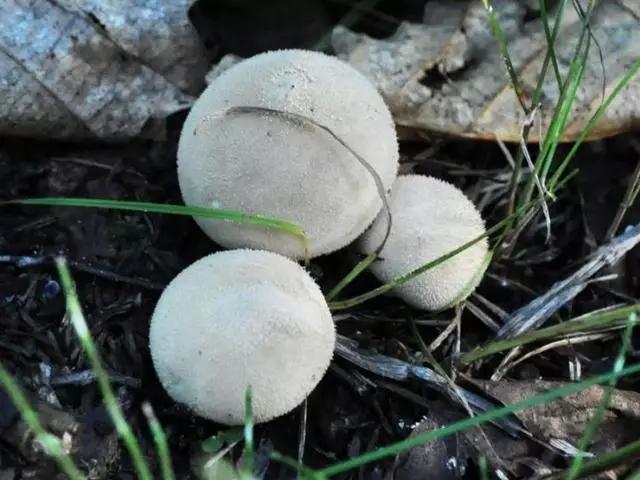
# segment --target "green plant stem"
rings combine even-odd
[[[549,32],[548,13],[546,5],[546,0],[539,0],[539,5],[545,36],[547,43],[547,50],[541,75],[538,80],[539,86],[543,83],[546,76],[547,67],[549,60],[551,61],[558,88],[560,89],[563,83],[554,49],[555,43],[566,4],[566,0],[562,0],[558,6],[553,28],[553,32]],[[534,105],[538,102],[531,102]]]
[[[83,480],[86,478],[75,465],[70,457],[65,451],[59,438],[45,430],[40,421],[37,414],[31,407],[29,403],[21,389],[10,373],[0,363],[0,385],[6,392],[20,414],[21,417],[35,435],[36,440],[45,447],[47,454],[53,457],[62,472],[71,480]]]
[[[595,0],[590,0],[589,6],[583,20],[583,26],[573,59],[570,65],[568,74],[560,91],[560,95],[551,121],[544,138],[541,150],[534,164],[533,170],[529,175],[528,179],[520,198],[520,204],[528,203],[531,199],[537,181],[544,185],[554,159],[557,146],[564,131],[576,97],[577,91],[583,76],[589,52],[591,39],[588,26],[595,4]],[[515,233],[508,236],[507,244],[513,249],[519,235]],[[555,184],[547,189],[552,195],[555,191]],[[559,26],[560,22],[556,22],[555,28]]]
[[[484,7],[487,12],[491,29],[499,47],[503,61],[505,65],[512,84],[514,88],[516,97],[526,115],[530,113],[530,109],[524,102],[522,98],[523,89],[521,88],[519,80],[511,59],[508,48],[505,34],[501,27],[495,11],[490,0],[482,0]]]
[[[89,359],[103,397],[105,406],[114,424],[117,433],[124,443],[130,455],[139,480],[152,480],[151,472],[144,458],[139,444],[124,416],[109,382],[108,376],[103,366],[99,354],[91,336],[79,303],[75,286],[72,279],[65,259],[59,256],[56,260],[56,264],[66,298],[68,314],[81,344]]]
[[[344,288],[348,285],[372,264],[377,258],[377,254],[374,253],[369,255],[359,262],[356,265],[327,295],[325,299],[329,302],[333,300],[337,296],[341,293]]]
[[[540,101],[543,86],[547,74],[549,63],[552,62],[559,90],[562,88],[562,79],[558,67],[554,49],[555,42],[562,19],[565,6],[567,0],[561,0],[557,12],[554,24],[553,30],[549,35],[548,16],[546,8],[546,0],[540,0],[541,16],[547,38],[547,50],[532,98],[530,110],[533,111]],[[514,212],[517,195],[517,187],[520,181],[522,166],[524,158],[524,153],[522,149],[518,149],[514,163],[514,171],[511,180],[508,213]],[[524,126],[522,136],[525,143],[527,142],[533,123],[529,123]],[[513,227],[509,226],[508,231]]]
[[[621,464],[629,462],[633,459],[640,457],[640,440],[636,440],[614,451],[601,454],[595,458],[585,461],[579,471],[579,475],[586,478],[591,475],[611,469]],[[565,478],[567,470],[555,473],[545,478],[545,480],[557,480]]]
[[[584,431],[578,444],[578,450],[581,452],[587,451],[592,439],[604,416],[617,382],[617,378],[613,378],[609,382],[595,412]],[[621,346],[616,360],[611,373],[618,373],[624,368],[626,357],[631,341],[631,335],[634,327],[637,321],[637,316],[635,312],[629,315]],[[565,480],[576,480],[580,473],[581,468],[584,462],[584,456],[578,455],[574,457]]]
[[[407,273],[396,278],[385,284],[370,291],[350,299],[339,301],[329,302],[330,309],[335,311],[350,308],[383,294],[411,280],[417,276],[451,258],[501,229],[511,220],[513,216],[517,216],[529,204],[522,206],[515,212],[502,220],[489,229],[483,234],[478,236],[455,249]]]
[[[166,435],[151,406],[149,403],[143,403],[142,408],[143,412],[145,415],[159,456],[162,475],[163,480],[175,480],[175,475],[173,469],[170,451]]]
[[[580,382],[567,385],[491,411],[459,421],[446,427],[422,433],[399,442],[375,450],[362,455],[320,470],[316,472],[328,477],[340,474],[366,464],[392,456],[411,448],[419,446],[424,444],[485,423],[502,418],[516,411],[527,409],[542,404],[547,403],[561,397],[582,391],[590,387],[634,374],[640,373],[640,363],[625,368],[618,372],[612,372],[594,377]]]
[[[243,431],[244,435],[244,456],[242,472],[242,479],[250,480],[254,479],[253,475],[255,459],[254,444],[254,434],[253,429],[254,423],[252,399],[252,391],[250,386],[246,389],[245,396],[245,406],[244,427]]]
[[[168,214],[186,216],[194,216],[243,224],[252,225],[279,230],[292,235],[300,239],[303,245],[305,259],[308,255],[308,238],[302,228],[288,221],[255,214],[249,214],[232,210],[170,204],[162,204],[147,202],[86,198],[50,197],[40,197],[0,202],[0,206],[10,204],[94,208]]]
[[[576,154],[581,145],[592,131],[605,112],[616,97],[628,84],[638,72],[640,69],[640,59],[637,59],[627,71],[604,101],[592,116],[574,143],[571,149],[554,173],[549,182],[548,188],[553,192],[561,178],[562,174]]]

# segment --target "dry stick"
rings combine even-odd
[[[476,413],[488,411],[495,408],[495,404],[474,393],[456,385],[452,387],[446,379],[428,367],[413,365],[398,359],[380,354],[359,349],[354,341],[345,337],[338,335],[335,352],[336,355],[363,369],[380,376],[398,381],[403,381],[412,378],[420,380],[436,390],[446,395],[460,405],[462,397]],[[495,424],[511,435],[523,434],[530,439],[531,435],[514,416],[500,421]]]
[[[559,309],[571,300],[587,286],[589,279],[604,267],[613,265],[631,249],[640,242],[640,223],[608,243],[600,247],[592,256],[591,260],[569,277],[555,284],[545,293],[518,310],[509,318],[497,334],[497,338],[510,338],[538,328]]]
[[[497,339],[512,338],[539,328],[544,323],[562,307],[584,290],[589,283],[589,279],[604,267],[613,265],[640,241],[640,223],[609,243],[602,246],[594,253],[591,260],[568,278],[556,283],[546,292],[515,312],[505,323],[496,335]],[[513,359],[520,351],[520,347],[515,347],[502,361],[491,377],[492,380],[497,381],[501,379],[509,368]]]

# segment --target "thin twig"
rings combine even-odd
[[[608,243],[600,247],[586,264],[573,274],[567,278],[554,284],[547,292],[515,312],[507,321],[498,332],[497,338],[511,338],[538,328],[560,308],[570,301],[588,285],[589,279],[605,266],[613,265],[640,241],[640,223]]]

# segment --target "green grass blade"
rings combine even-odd
[[[488,463],[485,456],[481,457],[480,456],[479,463],[478,467],[479,469],[479,475],[481,480],[490,480],[489,470]]]
[[[327,480],[327,476],[319,472],[313,470],[303,464],[292,458],[282,454],[276,451],[272,451],[269,455],[270,459],[281,464],[289,467],[300,475],[303,480]]]
[[[478,360],[500,352],[543,340],[552,339],[579,332],[591,332],[595,330],[609,328],[621,328],[627,320],[623,322],[619,321],[625,319],[632,314],[640,314],[640,303],[631,306],[627,306],[591,315],[579,317],[562,323],[530,332],[513,338],[493,341],[483,346],[465,354],[460,359],[458,367],[462,368]]]
[[[497,15],[491,4],[491,0],[482,0],[483,4],[488,15],[491,30],[499,47],[502,58],[505,65],[516,96],[523,110],[528,115],[530,111],[530,109],[524,102],[522,98],[523,90],[521,86],[510,56],[507,44],[507,40],[504,32],[500,25]]]
[[[605,112],[617,96],[628,84],[638,72],[640,69],[640,59],[638,59],[632,65],[592,116],[574,143],[571,149],[554,173],[549,182],[549,189],[554,190],[562,174],[576,154],[581,145],[593,130]]]
[[[18,411],[21,417],[35,435],[36,440],[44,446],[48,455],[53,457],[61,471],[71,480],[83,480],[86,478],[75,465],[70,457],[65,451],[59,438],[45,430],[40,421],[37,414],[31,407],[23,392],[9,372],[0,363],[0,385],[6,392]]]
[[[636,459],[640,456],[640,440],[636,440],[614,451],[604,453],[594,458],[584,462],[580,470],[579,475],[586,479],[590,475],[606,471],[623,464]],[[564,478],[566,471],[547,476],[545,480],[555,480]],[[632,476],[625,480],[635,479],[640,480],[640,476],[636,478]]]
[[[548,32],[548,14],[546,8],[546,0],[540,0],[541,16],[547,38],[547,49],[541,70],[537,80],[536,87],[533,93],[531,102],[530,111],[536,109],[540,101],[543,87],[547,74],[549,63],[553,62],[555,72],[559,91],[562,87],[562,79],[557,64],[554,47],[567,0],[561,0],[557,12],[553,29],[550,36]],[[517,152],[514,169],[510,182],[510,191],[508,209],[508,213],[514,212],[517,196],[517,187],[520,180],[523,160],[524,160],[524,151],[520,148]],[[523,129],[522,138],[526,145],[533,123],[526,123]],[[507,231],[512,230],[512,223],[508,226]]]
[[[93,372],[95,373],[99,388],[103,397],[105,406],[113,422],[117,433],[124,443],[130,455],[139,480],[152,480],[152,475],[143,455],[139,444],[124,416],[109,382],[108,375],[105,370],[81,309],[76,289],[65,259],[59,256],[56,260],[56,264],[66,298],[68,315],[79,339],[81,346],[89,358]]]
[[[544,181],[552,164],[559,141],[566,126],[568,117],[576,97],[577,89],[582,79],[588,56],[591,38],[588,34],[588,25],[595,3],[591,0],[584,21],[582,30],[576,48],[574,56],[570,64],[568,73],[564,83],[549,126],[543,140],[542,148],[536,160],[534,170],[530,175],[522,195],[522,203],[528,202],[531,198],[535,185],[536,175],[540,175]],[[555,190],[549,189],[550,193]]]
[[[640,480],[640,468],[638,468],[629,475],[625,480]]]
[[[244,452],[242,472],[241,476],[243,480],[253,480],[253,474],[255,461],[254,440],[254,430],[253,432],[254,423],[252,399],[252,391],[250,385],[245,392],[245,403],[244,434]]]
[[[369,255],[365,258],[356,264],[354,268],[327,294],[326,299],[329,303],[331,301],[341,293],[344,288],[348,285],[372,264],[376,259],[378,255],[374,253]]]
[[[566,0],[562,0],[559,4],[553,29],[553,33],[549,30],[548,13],[546,4],[546,0],[539,0],[540,13],[546,40],[547,42],[547,53],[544,61],[543,68],[538,80],[539,87],[543,83],[546,76],[546,72],[549,61],[551,62],[558,87],[561,88],[563,83],[555,53],[555,49],[554,47],[561,22],[564,9],[566,4]],[[534,106],[538,101],[533,101]]]
[[[157,213],[207,218],[274,229],[290,234],[300,239],[303,245],[306,258],[308,249],[308,239],[302,228],[288,221],[255,214],[249,214],[232,210],[158,203],[133,201],[87,198],[51,197],[40,197],[6,201],[0,204],[40,205],[47,206],[77,207],[98,208],[117,210],[134,211],[149,213]]]
[[[555,121],[549,130],[549,134],[548,143],[545,147],[545,152],[541,175],[543,179],[546,178],[555,157],[555,153],[561,137],[566,127],[577,93],[578,88],[583,78],[591,43],[591,37],[586,36],[586,44],[582,56],[579,57],[577,61],[572,62],[569,72],[567,85],[564,93],[561,97],[561,101],[559,105],[558,115]]]
[[[175,480],[175,476],[172,464],[171,456],[166,435],[152,408],[151,404],[145,402],[142,406],[143,413],[147,419],[149,426],[160,461],[162,476],[162,480]]]
[[[330,309],[335,311],[350,308],[383,294],[411,280],[419,275],[451,258],[474,245],[485,238],[493,234],[507,225],[511,221],[513,217],[519,215],[524,208],[531,204],[526,204],[519,208],[517,211],[506,217],[482,234],[451,251],[435,259],[368,292],[349,299],[338,301],[329,302]]]
[[[578,444],[578,450],[581,452],[587,451],[593,437],[602,421],[617,382],[617,378],[613,378],[609,382],[596,411],[585,429]],[[628,317],[626,328],[622,340],[622,344],[612,370],[612,373],[617,374],[624,368],[627,353],[631,343],[631,335],[634,327],[637,322],[637,313],[631,313]],[[574,457],[566,477],[567,480],[576,480],[580,473],[581,468],[584,462],[584,456],[578,455]]]
[[[568,395],[580,392],[592,386],[640,373],[640,363],[636,363],[619,371],[596,376],[578,383],[572,383],[509,405],[495,409],[471,418],[467,418],[442,428],[422,433],[401,441],[372,451],[359,456],[317,471],[319,473],[329,477],[340,474],[381,459],[393,456],[406,450],[423,445],[428,442],[443,438],[475,426],[481,425],[493,420],[497,420],[518,411],[534,407]]]

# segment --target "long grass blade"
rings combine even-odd
[[[517,98],[525,114],[529,114],[530,110],[529,106],[526,105],[522,97],[523,91],[515,69],[509,53],[506,36],[501,26],[497,15],[492,5],[490,0],[482,0],[484,7],[487,12],[491,29],[494,36],[499,47],[503,61],[505,65]]]
[[[147,420],[158,454],[163,480],[175,480],[175,474],[173,468],[170,451],[166,435],[152,408],[151,404],[145,402],[142,406],[142,410]]]
[[[338,296],[346,286],[347,286],[364,271],[376,260],[377,256],[375,253],[369,255],[355,265],[353,269],[327,294],[326,299],[329,302]]]
[[[624,327],[627,317],[632,314],[640,314],[640,303],[631,306],[627,306],[587,316],[583,316],[549,327],[536,330],[516,337],[493,341],[484,346],[471,351],[463,355],[459,361],[459,367],[461,368],[481,359],[503,351],[545,340],[558,338],[573,334],[598,331],[604,329],[620,328]]]
[[[343,473],[378,460],[396,455],[406,450],[423,445],[429,442],[446,437],[469,428],[484,424],[490,421],[499,419],[518,411],[534,407],[568,395],[580,392],[592,386],[640,373],[640,363],[636,363],[619,371],[596,376],[586,380],[561,387],[503,407],[498,408],[471,418],[467,418],[439,429],[425,432],[404,440],[375,450],[317,471],[319,473],[329,477]]]
[[[243,431],[244,435],[244,449],[242,473],[242,480],[253,480],[253,474],[255,462],[254,439],[254,433],[253,429],[254,425],[252,393],[250,385],[245,392],[245,406],[244,427]]]
[[[88,198],[53,197],[40,197],[5,201],[0,204],[40,205],[45,206],[80,207],[131,211],[201,217],[230,222],[252,225],[279,230],[292,235],[300,239],[304,248],[305,256],[308,249],[308,239],[302,228],[288,221],[255,214],[250,214],[232,210],[158,203],[104,199]]]
[[[349,299],[338,301],[329,302],[329,306],[331,310],[340,310],[350,308],[383,294],[409,281],[428,270],[433,268],[467,249],[503,228],[511,221],[513,217],[519,215],[522,210],[530,204],[521,207],[514,213],[506,217],[489,229],[483,234],[476,237],[462,245],[443,255],[425,264],[378,287],[373,290]]]
[[[596,411],[585,429],[578,444],[578,450],[583,452],[587,450],[595,433],[601,422],[608,406],[617,382],[617,378],[612,378],[606,388]],[[628,318],[620,349],[611,373],[618,373],[624,368],[626,357],[631,341],[631,336],[634,327],[637,322],[637,314],[631,313]],[[584,457],[580,455],[574,457],[570,467],[566,479],[573,480],[577,479],[584,461]]]
[[[638,72],[640,69],[640,60],[638,58],[626,72],[610,93],[605,100],[591,117],[562,162],[555,171],[549,182],[548,187],[551,191],[554,191],[563,173],[577,152],[581,145],[593,130],[613,101],[617,96],[628,84]]]
[[[6,392],[18,411],[21,417],[35,435],[36,440],[45,447],[47,454],[53,457],[61,471],[67,476],[69,480],[84,480],[85,477],[74,464],[71,458],[64,450],[61,440],[54,435],[46,431],[40,422],[37,414],[31,407],[26,397],[10,373],[0,363],[0,385]]]
[[[104,368],[98,351],[92,338],[80,306],[75,286],[65,259],[60,257],[56,259],[56,264],[67,302],[67,312],[81,344],[90,361],[92,369],[96,376],[99,388],[103,397],[105,406],[113,422],[117,433],[124,443],[130,455],[139,480],[152,480],[152,476],[137,439],[133,433],[124,416],[109,382],[109,378]]]

